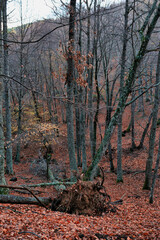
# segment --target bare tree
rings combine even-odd
[[[119,117],[123,112],[125,108],[128,97],[131,92],[131,90],[135,80],[136,71],[146,52],[146,49],[148,45],[151,35],[160,16],[160,3],[156,8],[154,15],[152,19],[150,21],[150,17],[149,20],[147,15],[143,23],[147,22],[148,26],[148,27],[147,31],[146,28],[142,30],[141,35],[142,33],[143,38],[141,38],[141,44],[138,52],[131,64],[129,70],[127,79],[123,88],[123,93],[119,100],[118,105],[114,114],[110,122],[108,127],[105,131],[105,133],[102,141],[91,164],[86,173],[86,177],[92,179],[95,175],[97,170],[97,166],[108,146],[109,142],[110,139],[119,118]],[[153,4],[151,9],[155,8],[154,4]]]
[[[67,106],[66,110],[67,116],[67,129],[68,145],[69,157],[70,163],[70,167],[72,175],[71,177],[73,178],[73,171],[77,171],[77,166],[75,154],[74,135],[74,131],[73,108],[73,94],[74,74],[74,63],[73,56],[75,36],[75,24],[74,24],[76,9],[76,0],[71,0],[70,3],[69,14],[70,12],[69,25],[69,37],[67,57],[67,65],[68,65],[66,81],[67,87]]]
[[[13,170],[12,153],[12,143],[11,122],[11,118],[10,93],[10,87],[8,79],[4,79],[5,93],[5,114],[6,132],[6,173],[11,174],[13,174]],[[7,40],[8,36],[7,31],[8,31],[7,26],[7,0],[3,0],[3,34],[4,58],[4,63],[3,74],[7,76],[9,75],[8,68],[8,47]]]
[[[2,76],[0,79],[0,184],[6,185],[4,184],[6,184],[4,172],[5,157],[4,154],[4,141],[3,124],[3,115],[2,111],[3,101],[3,91]],[[2,6],[3,1],[1,0],[0,3],[0,39],[2,39],[2,14],[3,4]],[[2,64],[3,60],[2,55],[3,57],[2,51],[3,53],[2,46],[2,40],[0,40],[0,74],[2,74],[3,65]],[[5,193],[5,189],[1,188],[0,189],[0,194],[4,194]]]

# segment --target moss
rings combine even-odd
[[[157,126],[159,126],[160,124],[160,117],[157,121]]]
[[[9,191],[9,189],[7,188],[0,188],[0,194],[3,195],[8,195]]]
[[[91,174],[92,170],[92,164],[85,173],[85,175],[83,179],[85,181],[89,181],[90,179]]]
[[[123,179],[117,179],[116,183],[123,183]]]

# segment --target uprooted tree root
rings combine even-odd
[[[98,183],[80,181],[80,180],[70,188],[66,190],[65,190],[61,193],[53,200],[51,208],[54,211],[66,212],[66,213],[82,215],[99,216],[101,216],[103,212],[115,211],[117,207],[115,207],[110,204],[111,200],[109,195],[106,192],[105,187]]]

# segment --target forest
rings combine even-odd
[[[124,0],[119,3],[108,4],[103,0],[80,0],[60,1],[61,5],[57,9],[56,1],[52,0],[53,6],[53,18],[39,20],[24,24],[22,0],[19,1],[20,17],[20,26],[8,28],[8,0],[0,0],[0,239],[9,240],[26,239],[75,239],[91,240],[102,239],[114,240],[147,239],[159,239],[160,231],[160,114],[160,6],[159,0]]]

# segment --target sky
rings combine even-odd
[[[23,24],[28,23],[46,18],[51,18],[54,16],[53,9],[53,2],[55,3],[57,7],[60,5],[60,1],[58,0],[22,0],[22,6],[23,20]],[[14,27],[20,25],[21,9],[20,4],[21,0],[8,0],[8,26],[9,28]],[[106,5],[117,2],[119,2],[122,0],[103,0],[103,4],[107,4]]]

